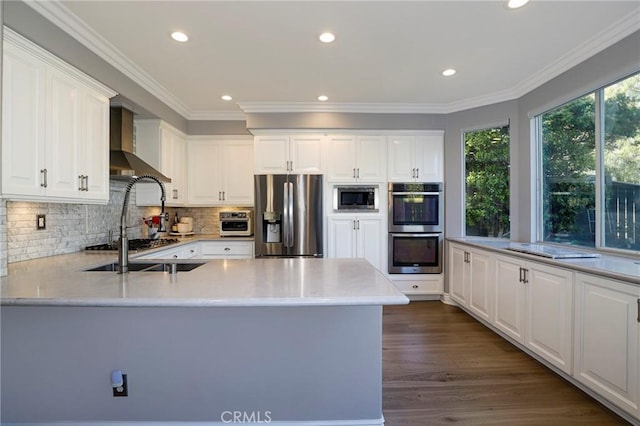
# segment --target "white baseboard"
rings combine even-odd
[[[457,302],[454,301],[451,297],[449,293],[443,293],[440,298],[441,302],[450,305],[455,306],[459,306]]]

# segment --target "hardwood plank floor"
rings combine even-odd
[[[423,426],[455,423],[470,425],[627,425],[624,420],[456,307],[434,302],[415,302],[402,306],[385,306],[383,312],[383,410],[387,426]]]

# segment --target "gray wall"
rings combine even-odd
[[[366,424],[378,424],[382,417],[382,375],[382,306],[203,308],[179,308],[21,307],[3,306],[0,311],[2,376],[0,392],[2,422],[55,422],[82,424],[92,421],[206,422],[220,424],[223,411],[270,411],[272,421],[315,424],[332,421],[338,424],[354,424],[359,420],[371,420]],[[129,397],[113,398],[110,378],[111,370],[121,369],[128,377]]]
[[[381,114],[347,113],[311,112],[307,113],[259,113],[247,114],[247,128],[251,130],[274,129],[338,129],[361,130],[444,130],[446,125],[446,115],[442,114]]]

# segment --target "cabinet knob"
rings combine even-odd
[[[176,255],[173,255],[174,260],[175,259],[179,258],[178,257],[177,253]]]
[[[419,285],[415,284],[413,285],[412,286],[413,289],[418,289],[419,287]]]

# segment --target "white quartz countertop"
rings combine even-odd
[[[601,253],[599,253],[599,257],[587,258],[554,259],[532,254],[522,253],[507,249],[512,245],[519,246],[524,245],[521,243],[513,243],[509,241],[492,239],[466,238],[448,238],[449,241],[463,243],[483,249],[494,251],[507,255],[516,256],[578,271],[607,277],[620,280],[626,282],[640,285],[640,257],[635,258],[631,257],[617,256]],[[565,251],[573,250],[580,252],[586,251],[586,249],[579,247],[561,247]]]
[[[202,260],[207,263],[193,270],[172,275],[167,272],[132,272],[122,275],[112,272],[84,272],[88,268],[116,260],[117,254],[75,253],[10,264],[8,276],[0,278],[0,305],[101,306],[298,306],[372,305],[405,304],[410,301],[381,273],[363,259],[317,259],[301,258],[222,260]]]

